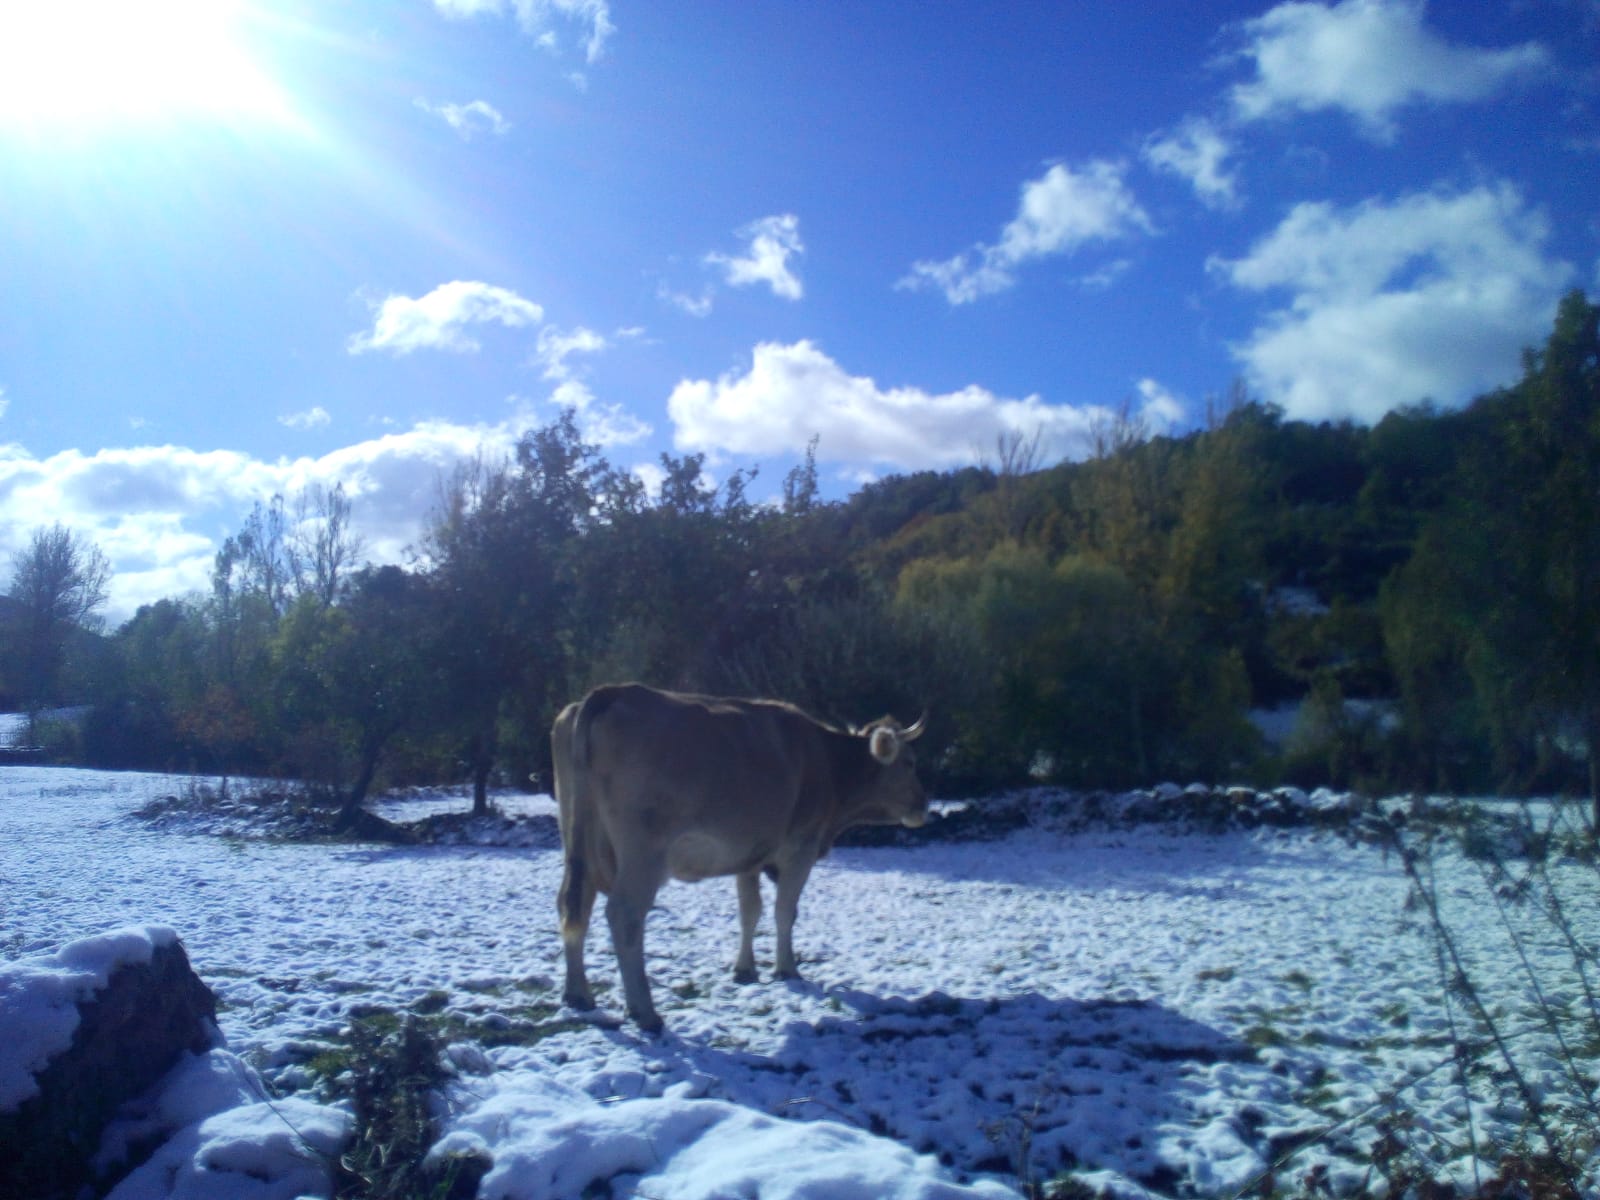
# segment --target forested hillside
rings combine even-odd
[[[839,503],[821,499],[814,456],[783,480],[778,504],[755,503],[744,471],[708,486],[701,456],[665,457],[658,495],[582,440],[570,414],[523,436],[513,462],[483,462],[442,482],[427,536],[409,566],[362,567],[343,492],[264,500],[217,557],[211,593],[152,604],[104,639],[81,636],[85,606],[60,608],[19,586],[39,575],[20,560],[7,613],[4,686],[18,703],[85,702],[94,709],[61,750],[92,764],[281,773],[336,787],[354,805],[378,781],[522,778],[547,770],[546,732],[559,706],[599,681],[630,677],[669,687],[784,696],[834,721],[930,714],[929,782],[944,795],[1041,780],[1088,787],[1195,778],[1454,790],[1596,789],[1600,736],[1600,349],[1594,304],[1573,292],[1518,383],[1457,411],[1402,408],[1373,426],[1297,423],[1239,393],[1217,403],[1203,429],[1182,438],[1150,437],[1131,415],[1102,424],[1086,459],[1046,466],[1023,438],[995,446],[986,466],[881,479]],[[1268,741],[1250,714],[1300,705],[1288,740]],[[85,567],[95,568],[93,548],[71,543]]]

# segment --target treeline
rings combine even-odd
[[[411,566],[361,567],[341,491],[261,505],[218,555],[210,594],[149,605],[108,638],[77,644],[73,697],[93,704],[76,751],[93,764],[289,774],[336,788],[353,807],[376,781],[474,780],[480,799],[491,781],[548,772],[547,728],[560,706],[597,682],[625,677],[696,691],[780,695],[837,722],[929,712],[929,781],[945,795],[1044,779],[1077,786],[1118,786],[1169,778],[1466,791],[1600,790],[1600,311],[1579,292],[1565,297],[1547,344],[1527,354],[1522,380],[1457,411],[1398,409],[1373,427],[1295,422],[1239,393],[1215,405],[1203,430],[1181,438],[1151,437],[1131,412],[1099,425],[1087,460],[1043,467],[1036,443],[1007,439],[984,467],[886,478],[835,504],[819,497],[814,445],[771,504],[752,502],[749,472],[709,485],[700,455],[663,456],[657,493],[583,441],[570,414],[523,436],[509,462],[476,462],[447,479]],[[1286,743],[1267,740],[1254,714],[1297,706]]]

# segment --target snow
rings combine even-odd
[[[493,1153],[494,1166],[481,1184],[484,1197],[566,1197],[582,1195],[597,1182],[665,1199],[759,1194],[765,1200],[1001,1200],[1016,1193],[994,1181],[967,1188],[947,1181],[933,1156],[915,1154],[882,1138],[837,1123],[786,1121],[731,1103],[693,1098],[693,1084],[673,1084],[662,1097],[605,1104],[536,1072],[520,1072],[458,1122],[434,1153]]]
[[[338,1110],[291,1097],[227,1108],[177,1133],[115,1188],[106,1200],[296,1200],[297,1196],[329,1196],[332,1183],[331,1164],[348,1134],[349,1118]]]
[[[1293,1178],[1320,1167],[1337,1195],[1367,1184],[1363,1113],[1393,1101],[1441,1145],[1440,1170],[1464,1171],[1460,1091],[1450,1070],[1449,1021],[1433,945],[1406,911],[1407,883],[1395,856],[1307,829],[1188,833],[1169,826],[1029,827],[997,841],[835,850],[812,874],[795,934],[805,982],[732,983],[737,921],[732,881],[667,885],[650,920],[646,950],[667,1032],[654,1040],[615,1019],[621,996],[602,918],[591,932],[587,955],[602,1011],[585,1017],[560,1008],[559,853],[549,844],[387,848],[202,835],[175,817],[158,829],[129,815],[143,803],[193,785],[161,776],[18,767],[0,770],[0,949],[37,965],[64,943],[108,929],[162,925],[178,930],[196,970],[217,993],[228,1048],[183,1067],[131,1122],[172,1133],[166,1144],[115,1197],[327,1194],[326,1162],[349,1120],[315,1088],[307,1060],[336,1041],[357,1006],[426,1006],[450,1020],[457,1079],[441,1098],[445,1132],[435,1154],[477,1152],[493,1158],[480,1195],[514,1200],[589,1194],[688,1197],[1001,1197],[1066,1173],[1120,1195],[1229,1194],[1248,1185],[1297,1139],[1321,1134],[1292,1161]],[[1540,1046],[1529,988],[1471,862],[1442,855],[1439,894],[1463,956],[1527,1046]],[[1550,991],[1583,1004],[1560,938],[1533,922],[1518,930]],[[1590,945],[1600,938],[1600,901],[1591,885],[1571,890],[1570,915]],[[1480,1140],[1508,1139],[1520,1114],[1486,1106],[1475,1112]],[[408,820],[468,801],[415,795],[381,810]],[[534,828],[554,828],[549,798],[501,797]],[[771,969],[770,917],[757,941],[758,960]],[[1285,802],[1326,809],[1336,796],[1284,796]]]

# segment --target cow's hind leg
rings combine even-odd
[[[734,980],[742,984],[755,983],[758,977],[753,949],[754,934],[762,912],[759,869],[740,873],[737,878],[740,928],[740,944],[734,971]]]
[[[775,906],[776,942],[775,969],[776,976],[783,979],[800,979],[800,974],[793,946],[793,928],[797,918],[800,895],[809,876],[812,864],[805,861],[785,864],[778,875]]]
[[[643,942],[645,922],[659,886],[659,875],[654,872],[631,870],[625,865],[619,865],[618,879],[608,898],[606,911],[624,990],[628,1015],[647,1033],[660,1032],[663,1023],[653,1004],[649,980],[645,967]]]
[[[580,857],[568,856],[558,899],[561,932],[565,956],[566,978],[563,998],[566,1005],[585,1011],[594,1007],[592,992],[587,979],[584,958],[584,946],[596,893],[586,862]]]

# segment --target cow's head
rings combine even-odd
[[[903,727],[893,717],[885,717],[871,723],[860,732],[866,738],[868,750],[879,767],[872,789],[873,808],[885,823],[899,823],[911,828],[923,825],[927,815],[927,798],[915,770],[915,754],[910,745],[925,731],[925,716],[909,727]]]

